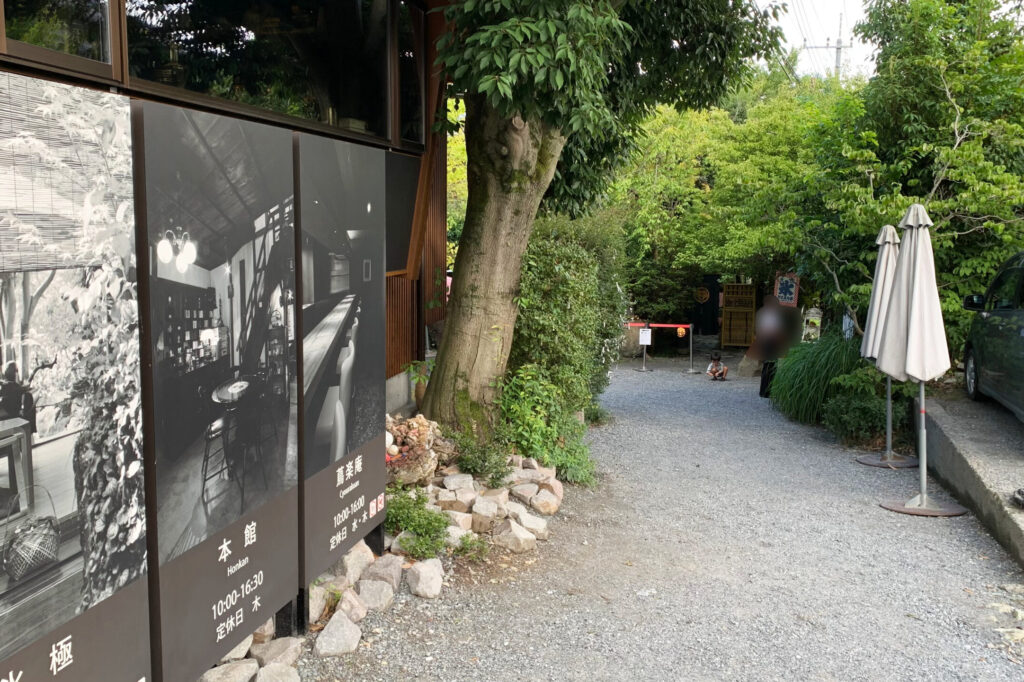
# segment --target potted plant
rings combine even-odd
[[[404,369],[408,374],[413,385],[413,392],[417,409],[421,408],[423,397],[424,397],[429,377],[434,365],[434,358],[421,361],[414,361],[407,364]]]

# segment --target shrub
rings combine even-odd
[[[606,408],[595,402],[593,402],[584,409],[584,415],[586,423],[593,426],[600,426],[608,423],[611,419],[611,414]]]
[[[584,427],[567,408],[560,390],[537,365],[525,365],[514,372],[503,385],[500,401],[501,414],[505,423],[497,434],[523,456],[536,458],[543,466],[557,466],[559,477],[570,483],[589,484],[594,481],[594,466],[582,437]]]
[[[471,561],[482,561],[487,558],[491,547],[483,537],[467,534],[462,536],[459,546],[455,550],[456,555],[467,559]]]
[[[463,432],[455,433],[454,438],[459,455],[458,464],[461,471],[479,477],[486,478],[488,487],[495,488],[499,487],[502,481],[511,470],[507,454],[502,446],[502,438],[498,437],[490,442],[482,444],[470,434]]]
[[[819,423],[822,405],[838,392],[832,380],[839,376],[850,373],[862,363],[859,353],[860,339],[849,339],[837,334],[826,334],[817,341],[799,344],[790,349],[786,357],[779,360],[771,389],[771,400],[774,406],[791,419],[806,423]]]
[[[885,429],[886,417],[886,405],[883,397],[839,395],[832,398],[822,406],[821,415],[823,424],[845,443],[861,443],[872,440]]]
[[[414,535],[413,539],[405,538],[400,548],[416,559],[425,559],[437,556],[443,550],[448,519],[447,515],[426,509],[427,497],[420,489],[406,490],[399,487],[389,487],[387,491],[388,497],[388,504],[386,508],[385,529],[390,535],[396,535],[406,530]]]

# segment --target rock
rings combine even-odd
[[[496,545],[503,547],[515,553],[522,553],[536,548],[536,537],[517,522],[507,519],[496,528],[492,537],[492,542]]]
[[[290,666],[274,663],[259,670],[258,674],[255,678],[256,682],[300,682],[300,677],[296,669]]]
[[[540,490],[530,501],[531,507],[540,513],[546,515],[551,515],[557,512],[560,506],[560,502],[556,496],[547,490]]]
[[[349,584],[355,584],[361,578],[363,571],[373,563],[375,558],[373,553],[363,540],[362,540],[350,549],[335,568],[334,572],[336,575],[343,576],[348,580]]]
[[[495,501],[500,506],[507,504],[509,500],[509,491],[505,488],[496,488],[498,489],[487,490],[482,493],[481,497]]]
[[[538,469],[539,465],[535,458],[524,458],[521,465],[523,469],[530,469],[534,470]]]
[[[308,623],[312,624],[318,621],[327,607],[330,597],[328,590],[321,585],[313,585],[309,588],[308,595]]]
[[[394,590],[388,582],[376,580],[364,580],[359,581],[357,588],[358,595],[368,609],[373,610],[385,610],[392,604],[394,596]]]
[[[449,490],[468,489],[472,491],[473,489],[473,477],[469,474],[458,473],[445,476],[443,483],[444,487]]]
[[[275,622],[273,617],[264,622],[253,634],[253,642],[259,644],[268,642],[274,638],[276,631]]]
[[[535,483],[525,483],[514,486],[511,490],[512,497],[528,505],[532,499],[538,494],[539,488]]]
[[[385,554],[376,561],[367,569],[362,573],[361,580],[376,581],[382,581],[388,583],[391,587],[393,591],[397,592],[401,584],[402,576],[402,567],[403,561],[401,557],[393,554]]]
[[[550,534],[547,520],[541,518],[528,513],[524,512],[518,515],[517,522],[538,539],[544,541],[549,540]]]
[[[548,474],[537,469],[514,469],[510,476],[512,484],[515,485],[527,483],[538,483],[548,477]]]
[[[250,682],[255,679],[260,667],[256,660],[250,659],[246,659],[238,661],[232,662],[210,669],[200,678],[199,682]]]
[[[387,483],[396,483],[402,485],[412,485],[425,484],[430,482],[437,467],[438,461],[437,454],[431,449],[427,449],[417,446],[417,448],[409,450],[405,456],[394,458],[387,462]]]
[[[444,573],[440,559],[435,558],[418,562],[409,569],[406,578],[411,593],[416,596],[429,599],[434,599],[440,596]]]
[[[462,538],[466,535],[473,535],[472,531],[456,526],[449,525],[446,530],[445,545],[452,548],[457,548],[461,546]]]
[[[465,489],[461,489],[456,492],[457,501],[465,505],[466,509],[455,509],[455,511],[460,511],[467,512],[471,510],[478,496],[476,490]]]
[[[518,502],[510,501],[506,504],[508,512],[508,517],[519,522],[520,515],[528,513],[528,508]]]
[[[424,509],[431,512],[440,513],[444,511],[443,509],[435,504],[428,503],[424,505]]]
[[[497,519],[498,510],[497,505],[494,501],[486,499],[480,499],[474,506],[472,517],[472,531],[479,533],[486,533],[492,528]]]
[[[437,493],[436,504],[444,510],[453,509],[456,505],[457,499],[455,491],[447,490],[442,490]]]
[[[249,635],[244,640],[221,659],[221,664],[244,659],[247,655],[253,643],[253,636]]]
[[[386,430],[386,448],[391,448],[395,443],[395,439],[393,434]]]
[[[442,510],[466,513],[471,509],[476,498],[476,492],[469,488],[462,488],[454,490],[446,490],[439,494],[437,504]]]
[[[394,537],[386,533],[385,532],[384,539],[384,549],[385,551],[389,550],[392,546],[394,541]]]
[[[350,588],[351,584],[347,576],[333,576],[329,579],[319,584],[326,590],[330,598],[337,599],[345,590]]]
[[[539,466],[536,470],[546,478],[556,478],[557,471],[556,467],[552,467],[548,468]]]
[[[291,666],[295,664],[302,652],[303,639],[299,637],[283,637],[261,644],[254,644],[250,650],[250,657],[259,662],[260,666],[266,666],[272,663],[280,663]]]
[[[436,437],[432,447],[438,455],[439,462],[446,465],[453,461],[459,455],[454,441],[450,439],[442,437]]]
[[[355,590],[350,588],[344,592],[339,600],[336,610],[344,612],[353,623],[358,623],[367,615],[367,607]]]
[[[563,484],[554,477],[549,477],[538,484],[540,490],[546,490],[552,493],[558,500],[559,504],[563,501],[564,491]]]
[[[407,542],[410,547],[416,539],[416,535],[408,531],[402,531],[395,539],[394,543],[392,545],[392,552],[399,554],[406,554],[405,543]]]
[[[472,526],[472,514],[454,511],[447,511],[446,514],[450,517],[449,525],[466,530],[471,530]]]
[[[522,468],[523,457],[519,455],[511,455],[508,460],[508,464],[515,468]]]
[[[319,634],[313,648],[315,654],[321,657],[339,656],[353,652],[358,648],[361,637],[361,629],[353,623],[345,613],[337,610],[328,623]]]

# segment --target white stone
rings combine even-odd
[[[222,664],[243,659],[247,656],[249,650],[253,643],[253,636],[249,635],[244,640],[221,659]]]
[[[557,497],[547,490],[541,490],[530,500],[530,504],[533,509],[544,515],[551,515],[557,512],[560,506],[560,503]]]
[[[260,669],[255,679],[258,682],[301,682],[300,677],[296,669],[292,667],[277,663],[273,663]]]
[[[199,682],[252,682],[255,678],[260,667],[257,661],[250,659],[245,659],[218,666],[209,670],[200,678]]]
[[[383,581],[389,584],[394,592],[397,592],[401,584],[403,559],[395,554],[385,554],[377,560],[363,572],[361,580]]]
[[[265,643],[273,639],[276,633],[275,621],[273,617],[271,617],[256,629],[253,635],[254,639],[254,643]]]
[[[498,512],[497,505],[493,500],[481,499],[474,505],[474,509],[472,515],[472,531],[479,533],[484,533],[489,531],[493,526],[496,521]]]
[[[349,584],[354,584],[360,580],[365,569],[375,562],[373,553],[362,539],[345,555],[340,563],[340,570],[334,571],[338,575],[343,576],[348,579]]]
[[[528,508],[518,502],[510,501],[507,503],[508,517],[519,522],[519,515],[528,513]]]
[[[406,578],[411,593],[422,598],[433,599],[440,596],[444,573],[440,559],[435,558],[418,562],[411,567],[407,573]]]
[[[513,485],[532,483],[536,484],[548,477],[548,474],[537,469],[514,469],[510,477]]]
[[[461,546],[462,538],[467,535],[473,535],[472,531],[456,526],[449,525],[446,529],[445,545],[452,548],[457,548]],[[408,582],[408,572],[406,578]]]
[[[511,496],[525,504],[529,504],[532,498],[537,495],[539,488],[535,483],[525,483],[514,486],[511,490]]]
[[[445,476],[443,483],[444,487],[449,490],[468,489],[473,491],[473,479],[472,475],[459,473]]]
[[[253,644],[250,650],[250,657],[259,662],[260,666],[265,666],[271,663],[282,663],[290,666],[295,664],[301,654],[303,639],[298,637],[283,637],[261,644]]]
[[[358,647],[361,637],[361,629],[353,623],[345,613],[337,610],[328,623],[318,635],[313,649],[315,654],[321,657],[339,656],[355,651]]]
[[[328,604],[330,597],[327,589],[321,585],[313,585],[309,588],[308,595],[308,622],[311,624],[317,622],[324,612]]]
[[[392,605],[394,597],[394,591],[390,584],[386,582],[377,580],[360,580],[356,587],[358,595],[368,609],[373,610],[384,610]]]
[[[386,431],[386,448],[391,448],[395,443],[395,439],[392,433]]]
[[[391,551],[398,554],[407,554],[406,543],[410,546],[417,540],[416,535],[408,531],[402,531],[395,539],[392,545]]]
[[[446,512],[450,519],[449,524],[450,526],[454,526],[466,530],[470,530],[472,527],[472,514],[453,511]]]
[[[496,545],[507,549],[515,553],[520,553],[535,549],[536,545],[536,537],[516,522],[509,519],[507,519],[496,528],[492,537],[492,542]]]
[[[358,623],[367,615],[367,606],[355,591],[356,590],[350,588],[344,592],[338,602],[337,609],[345,613],[353,623]]]
[[[541,518],[525,512],[518,516],[516,521],[539,540],[547,541],[550,536],[547,520]]]
[[[562,483],[552,476],[545,479],[538,484],[540,490],[546,490],[552,493],[558,500],[559,504],[563,501],[564,493],[564,488]]]
[[[532,458],[526,458],[522,460],[522,469],[530,469],[534,470],[538,469],[539,465],[536,459]]]

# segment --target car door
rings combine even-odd
[[[1009,406],[1023,422],[1024,420],[1024,270],[1018,270],[1021,274],[1019,278],[1016,307],[1010,318],[1009,332],[1011,348],[1007,358],[1006,379],[1007,391],[1010,402]]]
[[[1001,272],[993,282],[986,297],[985,310],[978,314],[982,317],[981,351],[978,358],[979,370],[985,391],[1004,401],[1009,401],[1013,388],[1014,350],[1017,344],[1019,316],[1017,312],[1022,273],[1021,268],[1010,268]]]

